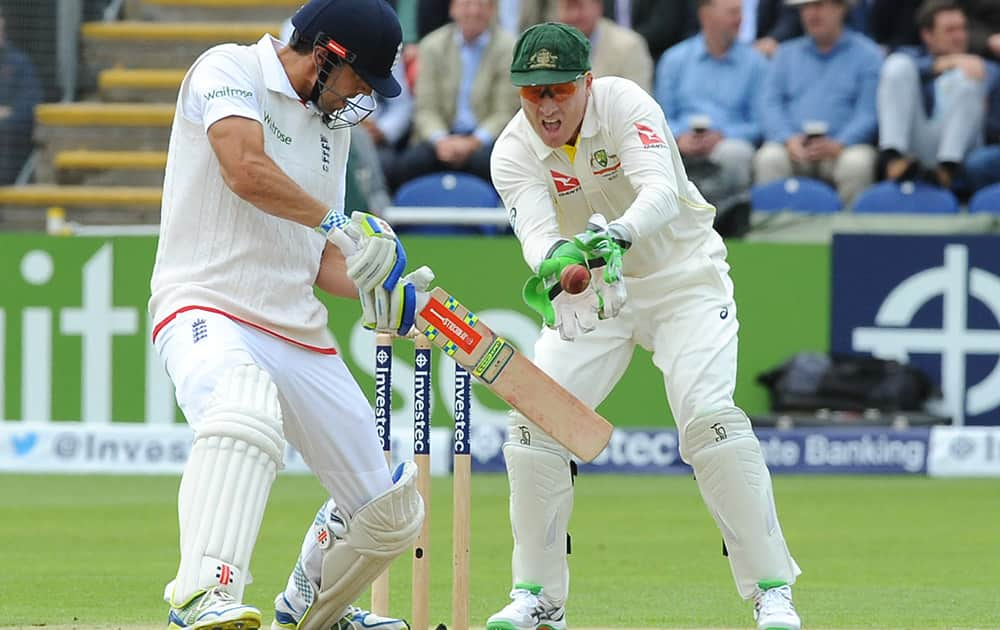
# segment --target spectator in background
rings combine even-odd
[[[951,188],[962,163],[972,150],[982,145],[986,107],[986,93],[1000,81],[1000,69],[977,55],[969,54],[965,14],[954,0],[923,0],[916,17],[923,47],[892,53],[883,64],[878,93],[878,104],[881,158],[886,178],[894,180],[914,179],[924,167],[928,178],[940,187]]]
[[[788,4],[798,6],[807,35],[784,43],[777,50],[766,75],[761,104],[765,143],[755,157],[755,178],[760,183],[800,175],[815,177],[834,183],[844,203],[849,205],[856,195],[873,183],[877,156],[873,143],[877,132],[876,95],[882,56],[877,46],[866,37],[844,28],[844,21],[848,8],[848,0],[788,0]]]
[[[986,146],[976,149],[969,155],[964,164],[964,179],[969,192],[974,192],[991,184],[1000,183],[1000,92],[997,88],[993,87],[989,95],[986,129]],[[1000,61],[1000,0],[959,0],[966,15],[970,41],[970,51],[995,61]]]
[[[697,12],[702,32],[668,50],[657,64],[655,98],[663,109],[689,174],[706,198],[718,205],[750,188],[755,145],[761,141],[757,95],[766,71],[766,59],[750,46],[737,42],[742,17],[740,0],[697,0]]]
[[[393,191],[403,183],[418,176],[436,171],[453,170],[468,172],[489,181],[489,158],[495,138],[518,109],[518,93],[510,86],[507,75],[515,39],[495,25],[495,0],[451,0],[450,11],[453,22],[439,28],[420,41],[419,47],[420,71],[414,90],[414,113],[411,146],[401,154],[386,174]]]
[[[922,42],[918,31],[916,15],[922,0],[873,0],[870,14],[871,34],[874,40],[891,52],[903,47],[912,46],[920,46]]]
[[[761,52],[769,57],[773,55],[780,43],[804,34],[799,12],[796,7],[784,0],[752,0],[756,5],[756,25],[754,46]],[[847,3],[851,8],[847,15],[846,23],[854,30],[861,33],[869,33],[869,8],[870,0],[853,0]],[[749,41],[743,37],[748,34],[744,34],[740,41]]]
[[[604,16],[604,0],[558,0],[557,9],[558,21],[574,26],[586,35],[590,42],[592,71],[595,77],[616,76],[632,80],[648,93],[652,93],[653,63],[646,41],[635,31],[621,26]]]
[[[34,66],[26,54],[9,44],[6,38],[5,21],[0,11],[0,186],[14,183],[24,163],[32,150],[33,142],[34,108],[42,99],[42,88],[37,78]]]
[[[556,19],[556,0],[496,0],[496,17],[499,27],[516,38],[524,30],[534,24]],[[410,0],[418,3],[418,26],[421,38],[450,21],[449,12],[450,0]]]
[[[756,25],[756,38],[754,42],[755,47],[763,54],[769,57],[774,54],[781,42],[803,35],[800,17],[795,7],[785,6],[784,0],[757,0]]]
[[[417,0],[417,34],[421,40],[432,32],[445,25],[452,19],[449,14],[450,6],[450,0]]]
[[[670,47],[693,34],[697,28],[690,0],[602,0],[604,6],[603,15],[625,28],[634,29],[647,43],[651,59],[658,59]]]
[[[375,93],[376,108],[373,114],[351,129],[351,154],[357,161],[355,175],[368,202],[368,207],[376,211],[382,210],[392,203],[385,175],[393,171],[401,153],[405,150],[410,131],[414,108],[413,97],[407,83],[404,65],[397,61],[392,70],[392,75],[401,86],[400,95],[389,100]]]
[[[1000,0],[961,0],[959,3],[963,9],[968,20],[969,42],[969,48],[972,53],[1000,62]]]
[[[967,158],[964,164],[964,179],[969,192],[973,193],[986,186],[1000,182],[1000,87],[994,83],[989,91],[986,125],[986,145],[973,151]],[[972,0],[962,0],[961,3],[965,9],[970,26],[973,31],[977,29],[975,16],[986,15],[988,11],[992,11],[992,18],[988,21],[990,34],[986,41],[994,60],[1000,58],[1000,26],[997,14],[1000,4],[995,0],[987,2],[976,2]],[[973,44],[980,36],[973,32],[970,37]]]
[[[990,144],[975,150],[969,155],[963,166],[965,182],[968,194],[972,194],[983,188],[993,184],[1000,183],[1000,129],[991,133]]]
[[[557,8],[557,0],[498,0],[498,19],[503,27],[516,38],[525,30],[535,24],[556,20]]]

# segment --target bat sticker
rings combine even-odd
[[[504,338],[497,337],[472,372],[474,375],[487,383],[493,383],[502,372],[514,354],[514,349]]]
[[[482,340],[482,336],[462,317],[432,296],[420,314],[429,324],[435,328],[437,333],[443,336],[456,346],[467,354],[471,354]]]

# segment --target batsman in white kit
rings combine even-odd
[[[549,22],[529,28],[517,41],[511,68],[512,83],[520,89],[522,108],[496,140],[490,171],[529,266],[535,273],[525,286],[524,297],[547,324],[535,346],[534,362],[589,406],[598,406],[625,372],[637,344],[651,351],[654,363],[663,373],[667,397],[677,425],[681,457],[693,467],[702,497],[722,533],[739,595],[754,602],[754,620],[759,629],[799,630],[800,620],[792,603],[791,586],[801,571],[789,553],[777,516],[770,475],[748,417],[733,401],[737,361],[737,316],[724,243],[713,227],[715,210],[688,179],[677,146],[659,105],[635,83],[618,77],[594,78],[590,71],[588,39],[576,28]],[[512,602],[488,619],[487,630],[565,630],[569,590],[568,527],[573,504],[573,470],[568,452],[524,417],[513,413],[504,450],[510,485],[510,515],[514,539]],[[571,295],[559,285],[563,268],[584,263],[592,273],[583,292]]]
[[[391,562],[414,543],[425,514],[415,483],[416,467],[409,461],[389,471],[377,438],[372,408],[333,346],[325,308],[314,294],[314,286],[336,296],[361,297],[365,324],[379,330],[407,331],[431,275],[428,269],[401,278],[406,254],[388,224],[367,213],[343,214],[350,127],[371,113],[373,91],[390,98],[401,91],[391,74],[401,42],[401,28],[395,13],[384,0],[310,0],[292,17],[295,33],[287,46],[267,34],[253,45],[224,44],[208,50],[193,63],[180,88],[169,146],[159,240],[149,302],[157,348],[176,390],[176,398],[195,434],[178,495],[180,564],[164,595],[170,607],[168,627],[183,630],[251,630],[261,627],[261,611],[242,600],[251,575],[250,561],[275,473],[282,468],[287,443],[296,449],[330,495],[308,530],[286,587],[275,599],[274,630],[362,629],[405,630],[404,620],[379,617],[355,607],[353,602]]]

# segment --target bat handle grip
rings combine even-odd
[[[335,227],[326,233],[326,238],[331,242],[338,247],[345,257],[355,254],[358,250],[357,246],[353,240],[340,228]]]

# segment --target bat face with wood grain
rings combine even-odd
[[[416,327],[436,345],[475,376],[492,391],[584,462],[592,461],[605,447],[611,438],[613,426],[540,369],[506,340],[499,336],[444,289],[437,287],[431,291],[427,304],[416,316]]]

